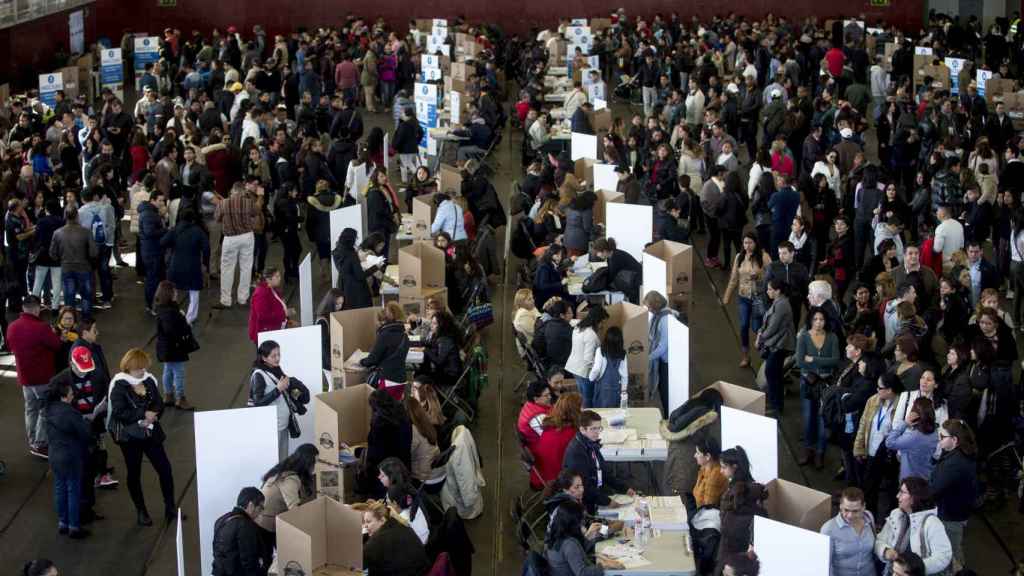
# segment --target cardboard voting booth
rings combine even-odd
[[[437,192],[414,197],[412,203],[413,228],[411,232],[415,240],[428,240],[431,236],[431,228],[437,207],[435,203]]]
[[[369,406],[369,397],[373,390],[369,385],[361,384],[316,395],[312,402],[314,415],[315,444],[319,450],[316,472],[318,494],[329,497],[340,502],[345,495],[343,475],[340,465],[341,448],[343,444],[352,447],[366,444],[369,432],[371,412]]]
[[[755,515],[753,526],[753,547],[759,559],[761,576],[822,576],[830,573],[830,555],[831,549],[829,537],[814,531],[796,527]]]
[[[399,299],[399,303],[406,315],[415,314],[419,316],[423,315],[428,302],[433,299],[439,300],[443,307],[447,310],[447,288],[428,290],[412,295],[400,295]]]
[[[653,233],[653,210],[651,206],[614,203],[606,206],[605,218],[606,222],[606,237],[615,239],[618,248],[632,255],[639,263],[642,259],[644,247],[652,241]]]
[[[665,294],[671,306],[678,311],[687,311],[692,304],[693,254],[692,246],[668,240],[661,240],[649,246],[644,249],[645,259],[650,255],[664,262],[666,266],[665,278],[666,278]],[[654,287],[651,283],[647,281],[645,269],[645,286]]]
[[[376,317],[380,308],[372,307],[340,311],[331,314],[329,323],[331,368],[332,380],[335,386],[348,387],[358,385],[365,381],[366,371],[346,370],[345,363],[357,349],[368,353],[375,342]]]
[[[347,506],[331,499],[322,496],[317,499],[276,516],[277,574],[281,576],[310,576],[314,574],[345,575],[362,573],[362,523],[361,514]]]
[[[400,294],[406,296],[416,296],[426,292],[445,288],[445,260],[444,253],[427,241],[416,241],[409,245],[401,247],[398,254],[400,271]]]
[[[588,158],[580,158],[575,161],[574,170],[574,174],[578,181],[582,182],[593,183],[594,181],[594,172],[595,160]]]
[[[757,390],[740,386],[722,381],[716,381],[707,387],[717,389],[723,397],[723,405],[728,407],[746,411],[754,414],[763,415],[765,411],[765,406],[766,398],[764,393]]]
[[[616,326],[623,330],[623,339],[627,354],[628,371],[630,380],[646,385],[647,380],[649,351],[648,318],[648,313],[645,308],[626,302],[619,302],[605,308],[609,315],[607,327]]]
[[[343,231],[347,228],[352,228],[357,232],[356,247],[366,235],[366,225],[365,200],[359,204],[333,210],[329,213],[329,222],[331,242],[331,250],[335,247]],[[332,257],[331,260],[332,286],[338,286],[338,273]]]
[[[196,480],[202,574],[212,574],[214,525],[217,519],[235,506],[239,489],[257,483],[264,473],[278,463],[278,424],[275,406],[267,406],[196,412],[194,418],[196,466]]]
[[[465,63],[456,62],[451,64],[451,77],[455,80],[463,82],[468,81],[473,67]]]
[[[458,168],[441,163],[439,170],[439,175],[438,190],[444,192],[450,190],[460,194],[462,187],[462,177],[461,172]]]
[[[764,484],[778,477],[778,440],[777,423],[776,419],[725,406],[721,410],[721,446],[726,449],[742,445],[750,460],[751,474],[757,482]]]
[[[928,77],[932,77],[932,86],[941,90],[948,91],[951,87],[951,76],[949,68],[944,64],[934,65],[930,64],[917,69],[917,73],[915,76],[915,86],[923,83],[924,79]]]
[[[595,189],[597,197],[597,201],[593,208],[593,215],[594,223],[603,225],[607,225],[607,206],[613,203],[620,204],[624,204],[624,194],[613,189]]]
[[[781,522],[815,532],[819,531],[823,524],[831,518],[831,496],[827,493],[785,480],[778,478],[767,483],[765,487],[769,495],[765,503],[766,510],[771,518]]]
[[[993,79],[989,78],[985,83],[984,95],[988,103],[992,105],[1004,95],[1009,94],[1013,92],[1014,82],[1012,79]],[[991,109],[994,111],[994,107]]]

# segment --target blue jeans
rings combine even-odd
[[[80,272],[62,271],[63,292],[65,305],[72,307],[75,305],[75,299],[76,295],[81,297],[82,303],[81,312],[87,316],[91,314],[93,291],[91,273],[87,272]]]
[[[578,376],[574,376],[580,393],[582,397],[582,406],[585,408],[589,408],[593,406],[594,398],[594,383],[590,380],[586,378]]]
[[[811,394],[810,386],[802,375],[800,381],[800,392],[803,442],[803,446],[809,450],[813,450],[819,454],[825,454],[827,442],[827,435],[823,420],[820,413],[819,399]]]
[[[778,412],[779,418],[782,415],[784,402],[784,394],[783,371],[785,358],[790,355],[790,352],[783,350],[776,350],[769,353],[767,358],[764,359],[766,364],[765,369],[765,375],[767,383],[767,395],[768,406],[774,409]]]
[[[76,530],[80,527],[80,508],[82,475],[80,470],[65,476],[54,471],[54,492],[56,509],[58,516],[59,527],[65,527]]]
[[[163,389],[165,393],[169,394],[173,393],[175,399],[181,399],[185,394],[185,362],[164,362],[164,365],[162,377]]]
[[[759,315],[753,313],[754,303],[753,299],[739,296],[738,300],[740,327],[741,346],[744,351],[749,350],[749,335],[751,330],[756,333],[760,330],[762,324],[763,318]]]

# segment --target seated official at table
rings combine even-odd
[[[531,474],[530,480],[532,489],[539,490],[555,480],[562,469],[566,448],[575,436],[579,427],[582,407],[582,396],[576,392],[567,392],[560,396],[544,420],[540,439],[529,447],[530,452],[534,455],[537,474]]]
[[[550,516],[556,514],[560,505],[564,502],[571,501],[581,505],[584,491],[584,483],[582,475],[577,471],[569,469],[563,469],[552,485],[552,495],[544,501],[544,505]],[[589,515],[584,512],[583,523],[581,527],[583,529],[588,553],[592,553],[594,544],[598,541],[605,539],[622,530],[624,523],[619,520],[611,520],[597,516]]]
[[[424,349],[424,358],[423,363],[417,373],[430,376],[437,385],[443,387],[452,386],[457,382],[463,371],[463,362],[460,354],[462,341],[459,329],[451,313],[447,311],[437,311],[431,319],[432,328],[430,339]]]
[[[545,367],[557,366],[564,367],[570,355],[572,348],[572,327],[569,322],[573,317],[572,310],[565,301],[555,301],[544,311],[551,316],[547,321],[541,318],[538,322],[532,346]]]
[[[545,559],[547,560],[550,576],[598,576],[604,574],[605,569],[623,569],[622,565],[617,561],[601,557],[597,558],[597,564],[592,564],[586,553],[586,538],[581,527],[584,520],[584,507],[574,501],[566,501],[561,503],[552,515],[545,539]]]
[[[528,446],[538,441],[544,431],[544,420],[551,410],[555,397],[550,385],[545,380],[531,382],[528,386],[526,396],[527,400],[521,409],[518,417],[517,426],[521,440]]]
[[[470,158],[478,158],[484,156],[491,144],[493,133],[490,127],[488,127],[484,118],[478,111],[473,111],[469,125],[452,130],[453,135],[463,138],[468,138],[468,140],[459,142],[459,147],[457,151],[457,159],[460,163]]]
[[[609,476],[601,450],[600,436],[604,428],[601,416],[594,411],[586,410],[581,413],[579,429],[575,436],[566,449],[562,469],[572,469],[582,474],[584,481],[584,493],[582,501],[587,512],[595,515],[598,506],[614,506],[609,494],[624,492],[631,496],[635,495],[634,490],[621,485],[613,478]]]
[[[552,139],[551,121],[549,115],[543,114],[531,123],[528,133],[530,148],[538,153],[544,154],[551,153],[557,154],[565,148],[565,142]]]

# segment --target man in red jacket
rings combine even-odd
[[[50,326],[40,319],[41,303],[38,297],[30,295],[23,298],[22,311],[18,319],[11,323],[7,331],[7,343],[15,358],[18,382],[22,387],[25,404],[25,424],[30,453],[41,458],[48,458],[44,411],[49,382],[55,373],[55,356],[61,347],[59,338]]]

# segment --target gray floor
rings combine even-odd
[[[108,517],[94,526],[94,537],[77,543],[56,536],[50,480],[46,464],[26,454],[23,441],[22,400],[12,373],[0,373],[0,434],[9,440],[0,446],[0,458],[9,464],[8,476],[0,478],[0,556],[11,573],[27,559],[43,556],[56,560],[63,573],[84,576],[107,574],[169,576],[176,572],[174,530],[161,527],[139,528],[134,523],[134,511],[124,487],[99,493],[98,509]],[[518,465],[516,441],[512,430],[520,404],[512,390],[522,371],[508,332],[510,303],[514,289],[499,286],[495,293],[497,323],[488,336],[490,380],[480,404],[481,414],[473,431],[482,454],[486,479],[484,515],[468,524],[476,549],[475,574],[519,575],[521,558],[508,510],[511,498],[526,489],[526,475]],[[253,348],[245,336],[248,310],[210,311],[216,292],[204,291],[197,335],[203,347],[188,365],[187,386],[190,400],[201,410],[244,405],[243,384]],[[722,271],[707,272],[696,262],[692,342],[698,389],[718,379],[751,386],[754,373],[737,367],[739,348],[735,307],[722,308],[717,298],[727,279]],[[172,412],[163,420],[168,433],[167,449],[174,469],[176,496],[188,519],[184,523],[186,574],[198,575],[198,531],[196,522],[195,470],[191,415]],[[100,314],[101,340],[113,365],[128,347],[145,343],[152,352],[153,320],[143,314],[141,292],[132,270],[119,270],[115,309]],[[996,534],[1001,534],[1018,557],[1022,553],[1020,539],[1011,537],[1021,526],[1014,505],[971,520],[968,536],[968,562],[982,574],[1006,574],[1011,559]],[[797,466],[791,448],[799,442],[797,403],[792,397],[780,431],[781,477],[832,492],[841,486],[823,473]],[[494,185],[504,195],[519,172],[519,136],[510,136],[498,147],[496,158],[501,162]],[[153,471],[144,466],[144,486],[151,509],[159,510],[159,491]],[[123,462],[115,447],[110,456],[123,479]],[[270,262],[280,262],[280,245],[272,245]],[[371,122],[383,125],[388,119],[379,114]],[[830,454],[828,470],[835,470],[836,458]]]

